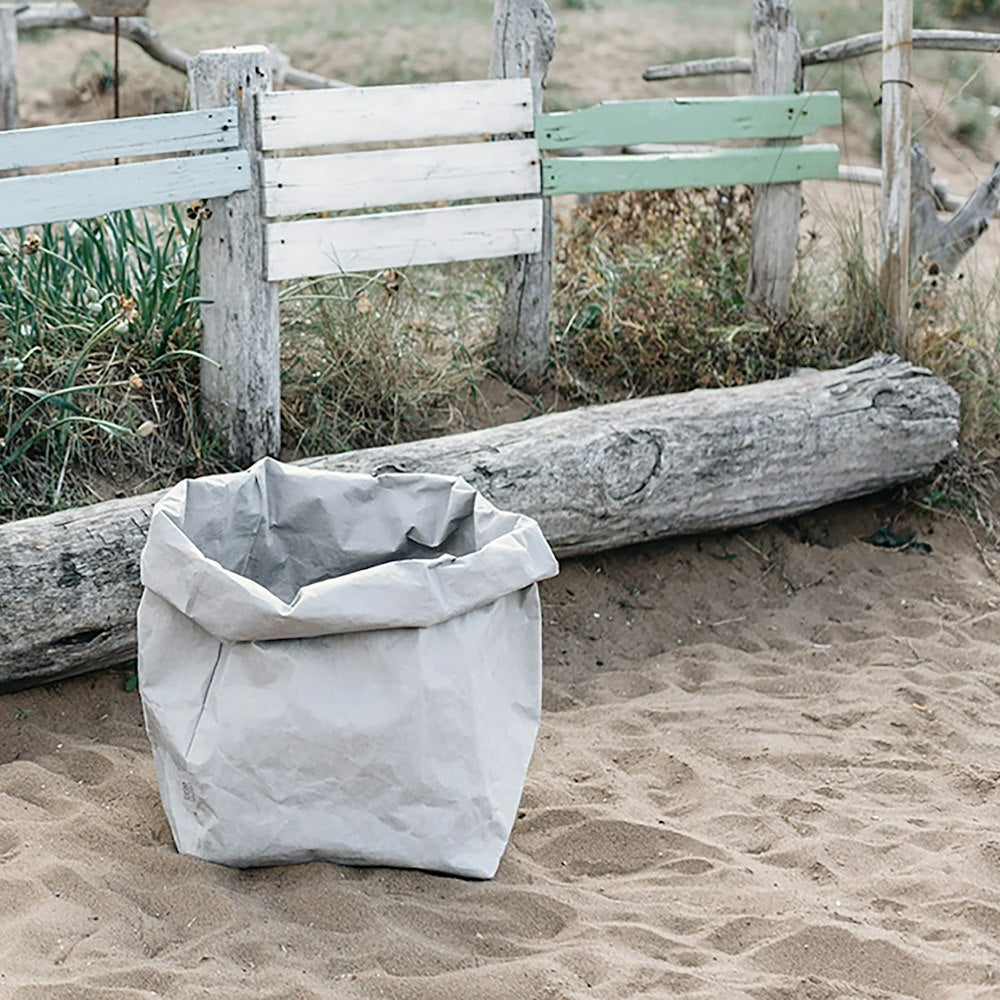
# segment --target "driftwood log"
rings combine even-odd
[[[588,553],[672,535],[737,527],[795,514],[926,475],[956,446],[959,406],[957,394],[940,380],[893,357],[879,356],[846,369],[807,373],[742,388],[706,390],[583,408],[454,436],[313,459],[302,464],[315,468],[352,471],[424,471],[463,476],[501,507],[522,511],[538,519],[555,551],[561,556]],[[135,655],[135,613],[140,595],[138,559],[156,493],[0,525],[0,690],[31,685],[122,662]]]
[[[990,173],[967,200],[961,203],[949,218],[940,218],[937,211],[942,207],[933,179],[933,167],[922,146],[914,143],[911,158],[911,245],[910,262],[912,268],[925,271],[933,265],[944,275],[951,274],[965,255],[985,231],[1000,202],[1000,163],[995,164]]]

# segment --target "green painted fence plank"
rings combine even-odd
[[[660,99],[603,103],[576,111],[540,114],[535,117],[536,138],[541,149],[560,149],[589,146],[623,146],[641,143],[678,143],[767,138],[791,139],[807,135],[821,127],[839,124],[841,120],[841,100],[838,92],[813,92],[775,96]]]
[[[623,155],[596,157],[549,157],[542,161],[542,190],[545,195],[596,193],[600,192],[796,182],[808,179],[834,179],[838,174],[839,148],[831,143],[777,147],[731,149],[635,156]]]

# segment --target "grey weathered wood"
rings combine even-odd
[[[913,29],[912,34],[912,49],[981,52],[994,53],[1000,51],[1000,34],[974,31],[943,29]],[[881,51],[882,47],[882,32],[874,32],[849,38],[807,50],[803,54],[804,66],[819,65],[856,58]]]
[[[1000,164],[996,164],[974,193],[946,220],[938,216],[939,198],[933,179],[933,167],[922,146],[914,143],[911,158],[911,205],[910,260],[911,270],[925,270],[933,265],[944,275],[950,274],[987,228],[1000,203]]]
[[[219,433],[234,461],[245,465],[265,455],[278,455],[280,448],[280,367],[278,286],[265,279],[264,223],[260,203],[262,170],[255,96],[270,87],[269,55],[264,45],[202,52],[190,63],[189,75],[193,107],[203,108],[239,105],[239,145],[249,153],[251,180],[250,189],[210,203],[212,213],[203,226],[201,250],[200,294],[211,301],[202,307],[203,328],[201,349],[208,359],[201,367],[201,397],[203,413],[210,427]]]
[[[704,390],[579,409],[459,435],[313,459],[302,464],[316,468],[360,472],[417,471],[463,476],[499,506],[536,517],[556,552],[563,556],[593,552],[676,534],[726,529],[791,515],[926,475],[953,450],[958,430],[959,401],[955,392],[929,372],[881,355],[846,369],[809,373],[735,389]],[[135,613],[140,595],[138,561],[152,505],[161,494],[148,494],[0,526],[0,688],[38,683],[116,663],[135,655]]]
[[[797,259],[797,239],[802,200],[800,184],[795,183],[758,185],[754,187],[748,301],[752,308],[770,318],[780,320],[787,316],[792,283]],[[790,0],[754,0],[752,27],[752,89],[755,94],[766,95],[797,93],[802,90],[802,70],[799,37]],[[774,140],[766,140],[762,145],[776,145]]]
[[[549,318],[551,298],[553,254],[551,200],[544,199],[541,251],[536,254],[511,257],[505,262],[506,278],[495,346],[496,362],[501,372],[514,383],[529,390],[537,387],[549,364]],[[529,77],[532,82],[534,110],[541,113],[547,69],[555,50],[555,22],[544,0],[494,0],[490,76],[504,78]]]
[[[901,355],[913,359],[918,348],[910,339],[910,265],[911,147],[912,140],[911,107],[912,85],[910,71],[912,40],[912,0],[883,0],[882,115],[881,164],[884,176],[881,192],[881,294],[888,328]]]
[[[2,4],[0,8],[0,130],[16,129],[20,127],[18,104],[17,71],[17,53],[18,41],[16,15],[16,8],[9,4]]]
[[[914,29],[912,39],[914,49],[980,52],[995,53],[1000,51],[1000,34],[974,31],[942,29]],[[751,59],[733,56],[694,60],[649,67],[643,72],[643,78],[648,81],[689,78],[694,76],[744,74],[751,73]],[[882,48],[882,32],[871,32],[802,51],[802,62],[804,67],[838,62],[879,52]]]
[[[841,164],[838,169],[838,180],[853,183],[875,186],[880,186],[882,182],[882,172],[879,168],[859,165]],[[963,206],[968,199],[950,193],[947,181],[934,181],[932,185],[934,200],[941,209],[954,212]],[[980,188],[993,176],[992,172]],[[994,215],[998,214],[995,208]]]
[[[25,30],[43,28],[73,28],[111,35],[115,31],[114,17],[90,17],[74,3],[43,3],[26,6],[18,15],[18,25]],[[146,19],[142,17],[118,18],[120,36],[132,40],[154,60],[185,74],[192,55],[164,42]],[[287,56],[268,45],[271,70],[278,75],[284,83],[307,89],[349,86],[343,82],[289,66]]]

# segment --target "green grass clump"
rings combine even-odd
[[[213,466],[197,423],[198,261],[199,225],[176,208],[149,214],[123,212],[82,223],[51,225],[0,235],[0,520],[24,516],[127,491]]]

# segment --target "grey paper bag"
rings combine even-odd
[[[141,562],[143,593],[138,622],[140,691],[160,789],[178,851],[237,867],[323,859],[352,864],[407,866],[479,877],[493,876],[509,837],[538,726],[541,670],[540,613],[536,581],[556,574],[558,565],[534,520],[498,510],[461,479],[415,474],[358,475],[307,470],[264,459],[246,472],[187,481],[172,489],[155,507]]]

